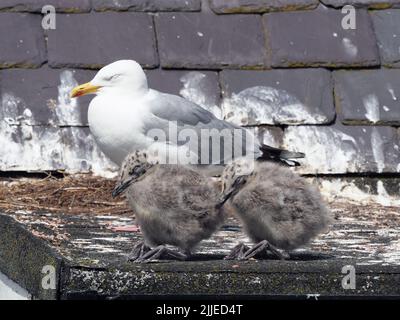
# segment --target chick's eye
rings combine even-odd
[[[129,171],[129,175],[133,175],[135,172],[136,174],[136,172],[140,167],[141,166],[137,165],[135,166]]]

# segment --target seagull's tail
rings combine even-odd
[[[262,151],[262,155],[256,160],[263,161],[273,161],[283,163],[289,166],[298,166],[301,164],[296,161],[292,159],[304,158],[306,154],[299,152],[293,152],[277,148],[275,148],[264,144],[260,146],[260,150]]]

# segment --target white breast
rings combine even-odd
[[[146,148],[149,140],[143,135],[141,130],[142,126],[142,118],[147,114],[145,106],[141,103],[141,99],[134,99],[128,96],[124,97],[120,95],[117,100],[114,95],[101,94],[93,99],[89,106],[88,115],[89,127],[101,150],[114,162],[118,165],[120,165],[128,153],[134,150]]]

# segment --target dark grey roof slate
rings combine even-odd
[[[346,5],[352,5],[358,7],[366,7],[374,9],[381,9],[400,6],[400,0],[319,0],[326,5],[332,6],[338,8],[342,7]]]
[[[382,69],[378,70],[348,71],[340,71],[334,72],[335,86],[335,93],[337,101],[337,105],[340,112],[340,119],[343,123],[350,124],[367,124],[400,125],[400,70],[392,69]]]
[[[333,101],[331,76],[330,72],[324,69],[297,69],[293,70],[277,70],[257,71],[235,70],[225,70],[220,73],[221,77],[221,84],[223,91],[223,96],[227,99],[231,99],[231,107],[229,111],[234,114],[229,117],[243,117],[242,124],[254,125],[259,124],[316,124],[331,123],[335,118],[335,111]],[[252,100],[250,106],[258,104],[257,112],[251,112],[243,114],[242,103],[242,98],[238,103],[231,97],[240,95]]]
[[[153,26],[152,17],[144,13],[116,12],[101,13],[60,15],[57,16],[57,29],[48,31],[48,47],[49,63],[51,67],[72,67],[97,68],[119,59],[126,59],[134,57],[141,64],[148,67],[154,67],[158,65]]]
[[[17,66],[26,68],[37,67],[44,63],[46,58],[45,38],[41,26],[41,17],[37,15],[14,13],[0,13],[0,37],[1,41],[0,50],[0,68],[4,68]]]
[[[118,10],[147,11],[155,12],[162,11],[200,11],[201,7],[201,0],[151,0],[153,1],[145,0],[121,0],[117,1],[111,0],[95,0],[93,3],[93,8],[98,11],[113,10],[120,11]]]
[[[371,14],[374,25],[376,35],[381,56],[382,64],[393,67],[400,67],[400,10],[392,9],[393,10],[375,11],[371,12]]]
[[[15,11],[40,12],[42,11],[42,7],[48,5],[53,5],[57,12],[89,12],[91,9],[91,0],[0,0],[0,10]]]
[[[299,172],[309,174],[316,173],[320,174],[370,172],[398,172],[400,160],[400,142],[399,135],[396,129],[392,127],[366,126],[348,126],[337,123],[332,126],[293,126],[285,130],[284,141],[284,146],[291,149],[300,150],[306,153],[306,158],[300,162],[303,164],[298,168]]]
[[[86,82],[94,76],[95,72],[84,70],[65,70],[53,69],[46,67],[30,70],[20,69],[10,69],[0,71],[2,101],[3,107],[0,111],[0,121],[6,118],[15,123],[23,122],[29,125],[87,125],[87,106],[92,97],[88,96],[78,100],[73,105],[69,97],[70,90],[79,83]],[[32,117],[28,117],[24,116],[24,111],[28,109],[32,113]],[[9,108],[4,107],[9,104]]]
[[[63,146],[61,142],[60,128],[49,126],[19,126],[9,125],[3,122],[0,126],[1,132],[1,137],[2,145],[0,149],[0,171],[51,171],[63,169],[64,167],[62,156],[63,150]]]
[[[274,126],[257,126],[259,127],[255,127],[255,134],[262,143],[275,147],[281,147],[283,143],[283,139],[284,131],[282,128]]]
[[[218,72],[201,70],[197,71],[177,70],[154,69],[147,71],[148,81],[150,87],[163,92],[179,95],[181,95],[195,102],[205,108],[211,111],[220,112],[215,109],[220,107],[220,92]]]
[[[318,0],[238,0],[234,1],[218,0],[210,0],[210,6],[214,12],[219,14],[230,13],[260,13],[274,11],[296,10],[307,9],[315,8],[318,4]]]
[[[248,67],[261,67],[265,65],[266,52],[264,42],[264,36],[260,17],[249,15],[217,16],[213,14],[205,13],[198,14],[194,13],[160,13],[155,19],[157,31],[158,47],[162,67],[169,68],[198,68],[207,69],[212,68],[235,67],[239,68]]]
[[[376,40],[371,21],[367,11],[361,9],[356,11],[356,30],[344,30],[341,25],[343,14],[339,11],[320,6],[315,10],[310,11],[270,13],[263,16],[265,23],[271,58],[273,67],[325,66],[336,68],[341,67],[350,67],[373,66],[379,65],[380,61]]]
[[[115,165],[109,160],[104,155],[99,148],[90,132],[89,128],[85,127],[64,127],[60,129],[62,150],[63,170],[74,173],[85,172],[92,172],[111,171],[116,169]]]

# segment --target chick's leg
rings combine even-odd
[[[151,247],[147,246],[143,241],[138,241],[134,246],[133,250],[131,252],[128,256],[128,261],[135,261],[142,256],[148,252],[151,251]]]
[[[228,255],[223,258],[226,260],[242,260],[242,259],[247,251],[251,249],[243,243],[240,243],[234,247]]]
[[[134,262],[142,263],[154,261],[159,260],[180,260],[182,261],[187,259],[186,255],[177,251],[172,250],[163,245],[160,245],[143,254],[143,255],[137,258]]]
[[[289,256],[286,254],[281,253],[276,247],[270,244],[267,240],[264,240],[256,244],[246,252],[241,260],[247,260],[260,254],[265,253],[267,249],[268,250],[274,254],[275,256],[281,260],[286,260]]]

